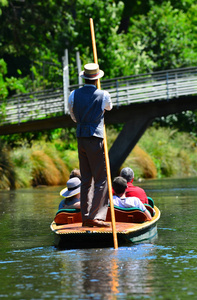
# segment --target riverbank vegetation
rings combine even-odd
[[[17,145],[9,149],[9,145],[4,141],[0,148],[0,189],[9,189],[43,185],[65,185],[69,177],[70,171],[74,168],[78,168],[78,157],[76,140],[74,137],[70,144],[64,139],[65,135],[64,129],[61,130],[55,131],[51,135],[51,141],[47,140],[47,136],[43,135],[39,140],[35,140],[30,144],[23,139],[23,145]],[[135,147],[122,166],[123,167],[128,166],[134,169],[135,173],[135,179],[145,179],[169,177],[179,177],[197,176],[197,163],[196,159],[197,151],[197,139],[188,133],[181,133],[175,129],[150,127],[145,133],[139,142]],[[118,133],[116,129],[112,127],[107,127],[108,147],[110,148]]]

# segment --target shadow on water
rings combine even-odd
[[[53,245],[53,235],[49,227],[52,220],[55,215],[60,200],[58,187],[21,190],[13,192],[0,191],[0,298],[5,299],[143,299],[194,299],[197,291],[196,285],[197,259],[197,216],[196,212],[197,190],[196,179],[162,180],[151,180],[140,183],[150,197],[152,197],[161,211],[161,217],[158,223],[158,231],[154,239],[137,244],[121,247],[116,250],[112,248],[101,248],[66,250],[58,250]]]

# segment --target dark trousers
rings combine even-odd
[[[95,137],[79,137],[78,140],[78,151],[80,168],[81,176],[81,206],[82,220],[93,219],[98,219],[105,220],[107,212],[108,206],[108,190],[106,168],[104,150],[103,139]]]

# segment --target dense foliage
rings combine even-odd
[[[10,0],[0,0],[0,20],[1,24],[0,39],[0,67],[1,71],[0,84],[0,97],[4,98],[14,91],[21,92],[57,85],[62,86],[62,57],[66,48],[69,52],[69,62],[71,83],[76,83],[77,78],[76,71],[76,51],[80,51],[82,65],[93,60],[89,21],[90,16],[94,20],[99,64],[105,71],[106,77],[113,77],[141,73],[158,70],[193,66],[197,64],[196,38],[197,30],[197,3],[193,0],[150,1],[110,0],[103,1],[99,0],[51,0],[47,1],[33,0],[18,1]]]
[[[0,98],[2,111],[6,104],[6,98],[16,93],[21,93],[54,87],[62,87],[62,59],[65,49],[68,49],[69,57],[69,64],[70,84],[77,83],[77,73],[76,52],[79,51],[82,65],[93,60],[92,47],[90,32],[89,18],[93,18],[95,30],[98,56],[100,66],[105,72],[105,78],[143,73],[161,70],[193,66],[197,66],[197,5],[195,0],[150,0],[146,1],[138,0],[96,0],[50,0],[46,1],[34,0],[17,1],[13,0],[0,0],[0,20],[1,24],[0,37]],[[197,121],[197,114],[193,112],[184,112],[184,113],[156,120],[155,125],[174,126],[192,133],[196,135]],[[38,139],[41,134],[31,133],[24,136],[30,143],[34,139]],[[15,145],[17,139],[23,136],[9,138],[10,145]],[[46,137],[50,139],[51,131]]]

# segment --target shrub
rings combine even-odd
[[[31,186],[32,174],[32,163],[30,159],[30,154],[31,150],[28,148],[22,147],[24,148],[17,148],[13,150],[12,151],[12,160],[14,167],[14,168],[16,175],[16,188],[30,187]]]
[[[12,162],[10,158],[10,153],[0,141],[0,189],[14,189],[15,187],[15,179],[16,175]]]
[[[157,176],[157,170],[155,165],[153,161],[149,155],[137,145],[136,145],[131,153],[125,161],[121,168],[126,167],[130,167],[134,170],[135,178],[140,178],[138,177],[147,178],[156,178]]]

